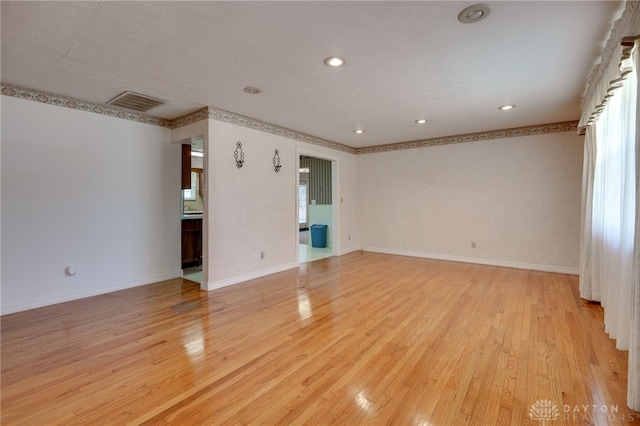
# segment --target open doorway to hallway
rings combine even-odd
[[[181,197],[181,255],[182,277],[187,280],[201,284],[203,280],[203,260],[202,256],[203,236],[204,194],[203,188],[204,160],[202,137],[190,141],[190,152],[187,158],[185,153],[182,160],[183,173],[187,173],[187,168],[190,176],[190,185],[183,186]]]
[[[333,181],[334,177],[332,171],[332,161],[305,155],[301,155],[299,160],[300,166],[299,170],[298,201],[298,224],[299,234],[298,255],[299,263],[304,263],[332,256],[333,252],[332,245],[332,239],[334,210],[332,189],[334,185]]]

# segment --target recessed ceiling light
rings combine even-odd
[[[358,129],[353,131],[355,132],[353,133],[360,134],[364,133],[364,130],[360,129]]]
[[[246,87],[243,89],[245,93],[252,94],[258,94],[262,92],[263,91],[259,89],[254,87]]]
[[[342,66],[347,62],[343,59],[338,57],[329,57],[324,60],[325,65],[332,67],[338,67]]]
[[[483,19],[487,17],[490,13],[490,9],[488,5],[484,4],[478,4],[467,7],[459,13],[458,18],[459,22],[464,23],[473,23],[478,22]]]
[[[507,111],[512,109],[515,108],[515,105],[502,105],[504,106],[500,106],[498,109],[503,111]]]
[[[416,122],[414,123],[420,124],[424,124],[428,121],[424,119],[419,119],[414,121]]]

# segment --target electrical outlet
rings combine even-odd
[[[471,243],[471,248],[475,249],[476,247],[476,242],[474,241],[472,242]]]

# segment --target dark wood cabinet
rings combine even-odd
[[[182,220],[182,268],[201,265],[202,258],[202,218],[187,218]]]
[[[191,144],[182,144],[182,158],[181,181],[181,187],[183,190],[191,188]]]

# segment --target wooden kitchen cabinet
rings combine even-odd
[[[182,268],[201,265],[202,258],[202,218],[186,218],[182,220]]]

